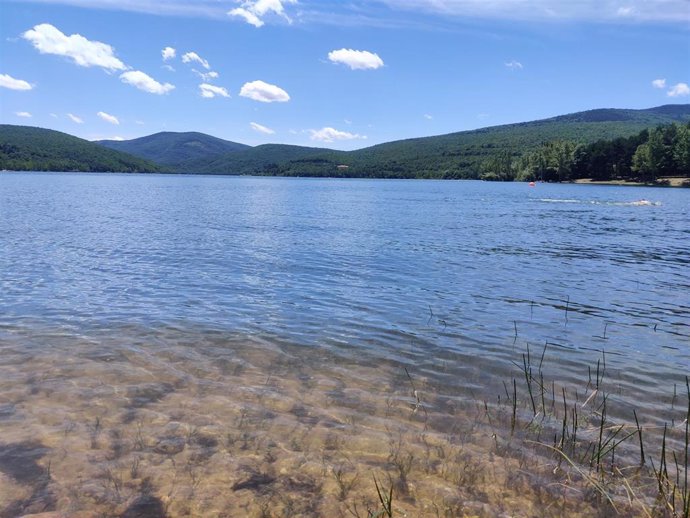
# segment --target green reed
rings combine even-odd
[[[528,414],[524,419],[524,426],[520,428],[521,414],[521,397],[516,377],[512,379],[512,392],[504,382],[507,403],[510,407],[510,437],[520,430],[520,438],[537,448],[543,446],[553,453],[560,466],[563,460],[616,511],[615,499],[624,494],[648,516],[653,518],[664,516],[676,518],[690,518],[689,470],[690,430],[690,382],[686,376],[686,387],[688,406],[682,428],[682,435],[678,438],[679,426],[671,428],[665,423],[659,442],[658,435],[647,433],[640,421],[637,410],[633,410],[630,422],[615,422],[610,416],[612,401],[606,390],[606,356],[604,352],[594,368],[589,367],[585,391],[588,395],[581,404],[575,390],[575,398],[569,397],[567,388],[561,387],[558,405],[555,396],[555,382],[547,391],[543,367],[546,345],[543,351],[538,366],[534,366],[529,343],[520,364],[514,363],[520,370],[524,382],[523,405]],[[660,450],[657,463],[649,459],[647,453],[655,444]],[[682,451],[670,450],[670,436],[672,430],[675,437],[675,444],[682,442]],[[552,441],[547,445],[541,437],[546,429],[552,429]],[[638,464],[625,465],[631,453],[637,449]],[[649,494],[650,484],[645,480],[654,480],[655,494]],[[674,390],[674,404],[678,398]],[[541,415],[537,425],[534,420]]]

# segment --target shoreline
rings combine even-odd
[[[444,181],[473,181],[492,182],[479,178],[407,177],[380,177],[334,176],[304,176],[282,175],[245,174],[233,173],[203,173],[170,171],[152,172],[97,171],[45,171],[23,170],[0,170],[0,173],[29,173],[52,174],[104,174],[127,175],[148,175],[195,176],[228,177],[273,178],[329,179],[346,180],[421,180]],[[554,182],[546,182],[538,181],[538,183],[621,186],[634,187],[659,187],[690,188],[690,177],[659,177],[656,182],[640,182],[621,179],[613,180],[596,180],[589,178],[582,178],[568,181]],[[491,183],[528,183],[527,181],[515,180],[505,180]]]
[[[639,182],[623,180],[594,180],[589,178],[577,179],[571,182],[575,184],[596,185],[609,185],[620,186],[643,187],[672,187],[677,188],[690,187],[690,178],[686,177],[660,177],[657,182],[651,183]]]

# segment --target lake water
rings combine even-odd
[[[457,487],[483,484],[451,477],[439,467],[464,433],[457,461],[484,463],[494,436],[506,431],[505,423],[471,426],[485,402],[499,409],[513,379],[524,378],[523,353],[542,366],[556,387],[567,387],[583,403],[599,360],[605,370],[614,418],[630,420],[633,407],[649,429],[682,418],[686,374],[690,371],[690,191],[678,189],[478,182],[396,181],[145,175],[2,173],[0,181],[0,517],[47,511],[124,516],[260,516],[361,515],[378,503],[371,473],[395,486],[410,516],[492,515],[499,506],[531,509],[519,484],[467,495]],[[494,479],[507,480],[508,460],[493,469]]]

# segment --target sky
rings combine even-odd
[[[47,127],[91,140],[134,138],[162,131],[197,131],[244,144],[282,143],[343,149],[356,149],[399,139],[434,135],[543,118],[595,108],[640,108],[690,103],[690,0],[73,0],[0,0],[0,123]]]

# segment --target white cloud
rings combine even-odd
[[[652,85],[654,88],[663,89],[666,87],[666,79],[656,79],[652,81]]]
[[[28,112],[22,111],[18,112],[14,112],[17,117],[26,118],[31,118],[32,116],[32,114]]]
[[[246,22],[258,28],[264,25],[263,17],[268,14],[272,13],[284,19],[289,23],[293,22],[285,12],[284,5],[291,4],[296,4],[298,0],[238,0],[241,6],[231,10],[227,14],[230,16],[242,18]]]
[[[217,79],[219,76],[218,72],[212,71],[205,73],[199,71],[195,69],[191,70],[200,77],[204,82],[208,82],[214,79]]]
[[[620,0],[580,0],[567,2],[562,0],[535,0],[527,1],[505,0],[380,0],[392,10],[400,10],[433,14],[445,17],[460,17],[498,19],[517,21],[552,21],[567,20],[612,21],[631,20],[646,22],[662,21],[667,22],[689,22],[690,16],[686,0],[665,0],[661,1],[637,0],[628,0],[623,7]]]
[[[311,140],[326,142],[333,142],[337,140],[346,140],[365,139],[368,137],[339,130],[329,127],[325,127],[319,130],[310,130],[311,134]]]
[[[165,47],[161,52],[163,61],[167,61],[176,57],[176,49],[171,47]]]
[[[230,96],[226,88],[221,87],[205,83],[199,85],[200,92],[202,97],[207,98],[213,98],[218,96],[223,97],[230,97]]]
[[[193,52],[186,52],[182,57],[183,63],[189,63],[194,61],[200,63],[206,70],[210,69],[210,64],[204,59],[200,57],[197,53]]]
[[[84,121],[79,117],[70,113],[68,113],[67,116],[75,123],[79,124],[83,124]]]
[[[424,114],[424,118],[428,120],[432,120],[433,118],[433,116],[429,114]]]
[[[50,113],[50,116],[53,118],[57,118],[55,119],[59,118],[57,114],[53,113]]]
[[[264,22],[260,18],[250,11],[246,9],[242,8],[236,8],[228,12],[228,15],[243,18],[247,23],[252,25],[258,28],[264,25]]]
[[[690,95],[690,87],[685,83],[678,83],[671,87],[667,93],[668,97],[677,97],[686,96]]]
[[[0,87],[8,88],[8,89],[24,91],[30,90],[34,87],[26,81],[14,78],[9,75],[5,74],[0,74]]]
[[[454,17],[503,19],[513,21],[537,21],[554,22],[571,19],[577,20],[626,22],[676,22],[687,23],[690,19],[687,0],[580,0],[568,2],[560,0],[386,0],[338,2],[338,12],[331,7],[337,2],[300,1],[299,19],[312,23],[359,26],[364,23],[377,27],[393,27],[408,26],[416,21],[403,22],[398,14],[401,11],[434,15],[443,20]],[[46,4],[72,5],[89,8],[147,13],[160,16],[178,16],[220,19],[230,14],[246,21],[245,13],[253,14],[255,22],[263,26],[262,15],[255,14],[270,5],[282,7],[282,17],[286,19],[285,10],[288,4],[296,4],[296,0],[270,0],[262,2],[255,0],[237,0],[233,3],[241,6],[228,13],[226,5],[233,2],[223,2],[215,0],[32,0]],[[418,19],[421,26],[428,27],[428,20]],[[385,4],[390,9],[381,9],[381,4]],[[620,16],[630,9],[628,16]]]
[[[254,130],[260,133],[268,135],[275,134],[275,131],[272,129],[262,125],[255,122],[250,122],[250,127]]]
[[[508,68],[512,70],[520,70],[524,68],[521,62],[514,60],[509,61],[511,62],[506,62],[505,65]]]
[[[135,124],[140,125],[145,125],[145,122],[140,120],[136,120],[135,123]]]
[[[266,83],[260,80],[246,83],[241,87],[240,96],[249,98],[256,101],[268,103],[275,102],[286,102],[290,100],[289,94],[278,86]]]
[[[67,36],[55,27],[49,24],[40,24],[22,34],[23,38],[31,42],[38,51],[43,54],[50,54],[62,56],[72,59],[77,65],[85,67],[97,66],[110,71],[123,70],[127,69],[126,65],[115,56],[114,49],[110,45],[96,41],[91,41],[78,34]]]
[[[175,68],[168,64],[165,64],[161,67],[171,72],[175,72]]]
[[[146,92],[160,95],[165,94],[174,89],[174,85],[168,83],[162,84],[158,82],[143,72],[139,71],[129,71],[120,75],[120,79],[124,82]]]
[[[101,118],[103,120],[111,124],[118,125],[119,125],[119,121],[118,118],[102,111],[98,111],[100,112],[97,112],[97,116]]]
[[[329,52],[328,58],[331,62],[343,64],[354,70],[359,70],[376,69],[384,66],[384,62],[377,54],[369,52],[343,48]]]

